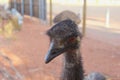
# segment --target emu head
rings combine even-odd
[[[47,54],[45,58],[45,63],[48,63],[56,57],[61,54],[69,50],[79,49],[77,48],[79,48],[79,44],[81,39],[81,33],[80,33],[78,28],[76,24],[71,20],[65,20],[63,21],[62,21],[53,26],[52,28],[47,31],[47,34],[50,38],[50,47]]]

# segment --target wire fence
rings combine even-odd
[[[46,0],[11,0],[10,3],[11,8],[15,8],[16,9],[23,15],[31,15],[29,16],[33,17],[31,16],[39,18],[41,20],[46,21]]]

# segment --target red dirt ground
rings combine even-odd
[[[2,37],[0,37],[0,48],[1,52],[5,52],[3,53],[10,57],[12,60],[15,66],[18,70],[24,76],[25,80],[59,80],[60,74],[62,67],[62,55],[53,60],[51,63],[47,64],[44,63],[44,58],[46,53],[48,49],[49,43],[49,38],[45,35],[46,29],[47,31],[50,27],[47,26],[43,24],[41,24],[37,21],[33,19],[34,20],[28,19],[30,18],[25,18],[23,26],[21,31],[16,33],[15,36],[13,40],[9,40],[5,39]],[[88,36],[83,38],[82,43],[81,49],[83,60],[84,67],[85,73],[89,73],[94,71],[96,72],[100,72],[106,75],[111,80],[120,80],[120,53],[119,55],[120,50],[120,46],[114,46],[101,41],[99,41]]]

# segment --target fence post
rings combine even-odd
[[[52,0],[50,0],[50,25],[52,25]]]
[[[23,17],[24,14],[24,0],[21,0],[21,11]]]
[[[44,17],[43,13],[44,15],[43,10],[44,6],[43,1],[44,0],[41,0],[41,18],[43,21],[43,15]]]
[[[16,0],[14,0],[14,8],[17,9],[17,7]]]
[[[30,6],[29,10],[30,8],[30,15],[32,18],[33,14],[33,0],[30,0],[29,2]]]
[[[39,0],[39,19],[41,19],[41,0]]]
[[[83,25],[82,32],[84,37],[86,33],[86,7],[87,9],[86,5],[87,7],[87,2],[86,1],[88,0],[84,0],[83,11]]]
[[[39,18],[43,20],[46,20],[46,0],[39,0]]]
[[[43,0],[43,20],[46,21],[46,0]]]

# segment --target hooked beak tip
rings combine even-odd
[[[49,63],[49,62],[48,58],[45,58],[45,64]]]
[[[52,59],[51,56],[52,55],[46,55],[45,60],[45,64],[49,63]]]
[[[50,63],[47,61],[45,61],[45,64]]]

